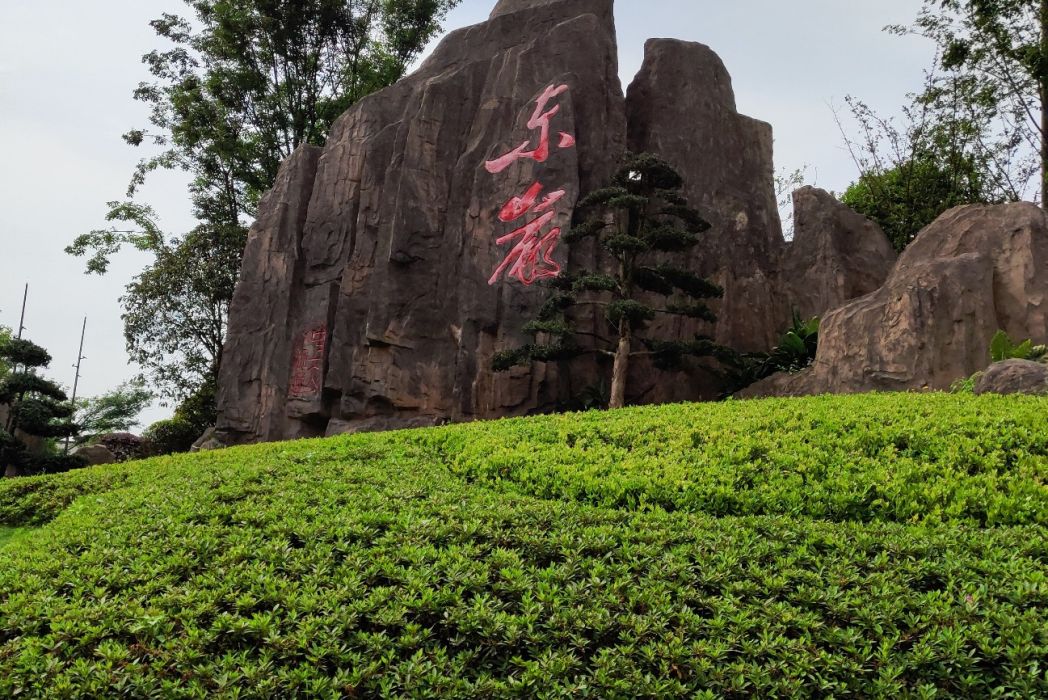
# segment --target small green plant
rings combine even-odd
[[[1000,362],[1011,359],[1030,360],[1039,360],[1048,356],[1048,345],[1033,345],[1033,341],[1029,339],[1016,344],[1005,331],[999,330],[992,340],[990,347],[990,354],[992,362]]]
[[[811,365],[817,354],[820,320],[818,316],[805,320],[794,310],[791,327],[783,334],[775,348],[770,353],[738,353],[730,352],[718,358],[728,368],[725,374],[729,395],[767,377],[780,372],[795,373]]]

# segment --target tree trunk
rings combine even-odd
[[[619,327],[619,342],[614,361],[610,403],[609,408],[614,409],[625,407],[625,392],[631,348],[631,329],[628,321],[622,320]]]

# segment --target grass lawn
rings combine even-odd
[[[908,394],[663,406],[262,445],[0,482],[0,649],[0,697],[828,697],[943,698],[1048,697],[1048,398]],[[47,533],[6,547],[15,528],[31,526]]]

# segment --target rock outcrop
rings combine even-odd
[[[778,271],[779,298],[784,299],[804,318],[821,315],[851,300],[876,291],[884,284],[896,261],[897,254],[880,226],[851,209],[823,190],[805,186],[793,193],[794,237],[783,254]]]
[[[721,343],[743,350],[767,350],[789,322],[796,290],[806,313],[867,291],[885,256],[869,241],[858,255],[848,247],[868,230],[813,195],[811,235],[790,246],[782,238],[774,191],[771,126],[738,113],[729,74],[716,54],[701,44],[663,39],[648,41],[643,67],[624,98],[619,80],[612,0],[499,0],[487,22],[452,32],[414,74],[356,104],[337,121],[324,148],[302,147],[285,163],[249,234],[240,283],[233,301],[220,381],[217,441],[227,444],[528,414],[553,409],[597,384],[603,372],[593,357],[581,358],[562,371],[549,363],[498,374],[490,370],[494,353],[530,340],[521,330],[546,298],[534,282],[566,269],[601,264],[590,245],[559,246],[559,232],[570,225],[578,196],[604,184],[625,148],[657,153],[681,170],[689,199],[715,224],[690,266],[725,287],[717,325],[678,321],[671,329],[685,337],[714,334]],[[663,376],[641,361],[631,367],[630,402],[691,400],[718,395],[719,387],[702,371]],[[813,255],[824,282],[791,286],[805,255]],[[593,310],[592,331],[600,335],[609,329]],[[858,259],[877,249],[876,260]]]
[[[569,263],[554,230],[567,227],[580,192],[595,188],[608,177],[626,144],[611,0],[550,0],[546,2],[501,2],[488,22],[452,32],[413,75],[361,101],[336,122],[324,149],[301,148],[284,166],[249,235],[241,279],[233,303],[220,383],[218,431],[225,442],[242,442],[530,413],[555,405],[563,390],[554,366],[496,374],[489,369],[495,351],[525,341],[521,327],[543,302],[543,292],[529,283]],[[544,213],[541,231],[516,231],[528,210]]]
[[[889,278],[879,290],[833,310],[823,318],[818,354],[812,368],[791,377],[774,377],[744,393],[748,396],[914,390],[919,389],[946,390],[957,380],[984,369],[989,363],[989,346],[998,329],[1015,338],[1031,338],[1037,343],[1048,341],[1048,213],[1029,202],[991,206],[965,206],[948,211],[925,229],[900,257]]]
[[[80,446],[71,452],[71,454],[84,460],[88,466],[95,466],[107,464],[111,464],[117,462],[117,457],[106,446],[99,444]]]
[[[1014,359],[992,364],[982,375],[977,382],[974,390],[977,395],[990,393],[999,394],[1018,394],[1048,395],[1048,364],[1024,360]]]

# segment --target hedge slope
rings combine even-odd
[[[928,396],[859,397],[654,408],[259,446],[0,484],[0,524],[51,523],[0,551],[0,696],[43,697],[674,697],[1048,697],[1048,487],[1046,400]],[[870,468],[878,498],[858,498],[862,470]],[[694,487],[714,479],[718,489]]]

